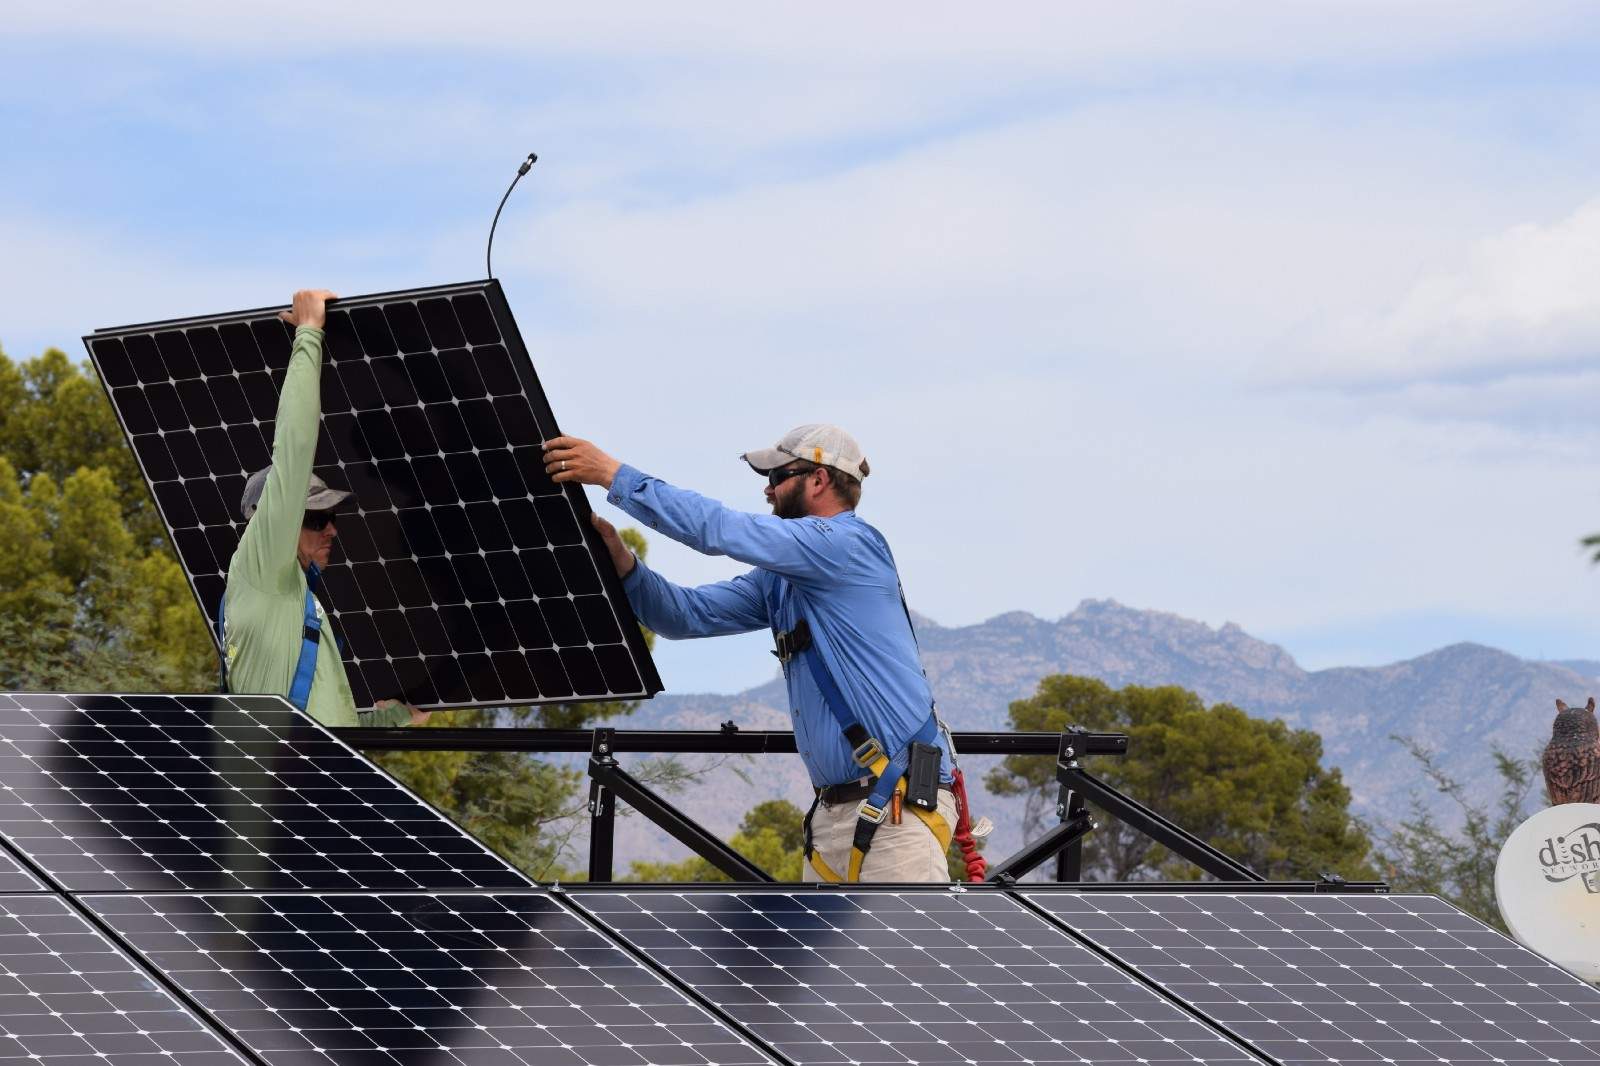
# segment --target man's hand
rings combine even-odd
[[[626,577],[633,569],[637,561],[635,556],[621,539],[613,525],[604,519],[597,513],[591,513],[591,522],[599,533],[610,555],[619,577]]]
[[[374,709],[387,709],[391,707],[402,706],[409,710],[410,719],[409,726],[422,726],[428,722],[431,712],[420,710],[413,706],[405,704],[398,700],[391,699],[375,701]]]
[[[591,484],[609,489],[621,463],[605,453],[589,441],[569,436],[560,436],[544,442],[544,453],[546,471],[555,482],[575,481],[581,484]]]
[[[279,313],[278,317],[292,327],[308,326],[319,329],[324,329],[326,320],[326,302],[337,298],[335,293],[325,289],[310,289],[297,291],[292,298],[292,310]]]

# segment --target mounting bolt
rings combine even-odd
[[[1097,821],[1091,820],[1089,823],[1089,828],[1092,830],[1098,830],[1101,824]]]
[[[1064,817],[1066,813],[1066,804],[1062,803],[1058,803],[1055,809],[1055,813],[1060,817]]]
[[[606,743],[602,743],[597,746],[600,754],[609,754],[609,745]]]
[[[1063,753],[1064,757],[1071,759],[1075,757],[1075,748],[1069,745],[1065,748]]]

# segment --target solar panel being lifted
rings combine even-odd
[[[500,287],[491,281],[339,300],[328,312],[322,380],[322,426],[314,469],[333,486],[353,490],[355,511],[339,516],[335,558],[322,578],[358,707],[397,696],[421,708],[648,697],[663,687],[608,558],[589,522],[589,508],[581,487],[556,485],[544,474],[540,444],[559,431]],[[272,308],[238,313],[99,331],[84,338],[212,630],[228,566],[243,527],[238,505],[247,476],[269,464],[280,384],[293,337]]]
[[[0,837],[67,891],[256,890],[411,890],[527,887],[532,882],[278,696],[79,695],[0,693]]]

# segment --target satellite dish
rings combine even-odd
[[[1497,904],[1505,924],[1519,942],[1587,981],[1600,981],[1600,804],[1575,803],[1553,806],[1531,816],[1512,833],[1501,850],[1494,875]]]

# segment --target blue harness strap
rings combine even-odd
[[[307,569],[307,586],[303,608],[302,642],[295,670],[287,697],[298,710],[305,711],[309,700],[320,645],[321,623],[313,590],[320,577],[320,569],[313,563]],[[217,630],[221,653],[221,691],[227,692],[227,656],[224,617],[225,593],[217,610]]]

